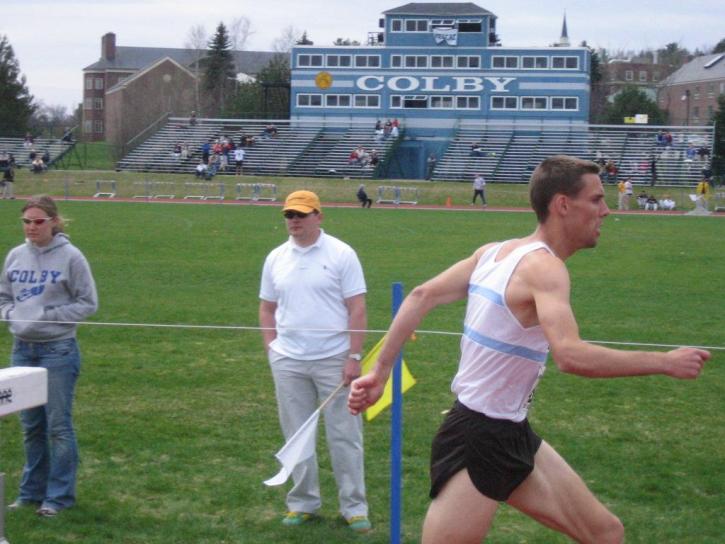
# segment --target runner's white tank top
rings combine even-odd
[[[549,346],[542,329],[539,325],[527,328],[523,327],[507,306],[505,298],[505,291],[511,276],[522,258],[529,253],[541,249],[554,253],[544,242],[534,242],[517,248],[498,263],[495,259],[505,242],[493,246],[482,255],[470,279],[468,300],[461,344],[461,355],[458,371],[452,383],[451,389],[465,406],[493,418],[520,421],[525,419],[536,386],[545,369]]]

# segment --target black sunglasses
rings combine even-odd
[[[300,218],[303,219],[316,212],[305,213],[293,210],[288,210],[283,213],[283,214],[286,219]]]

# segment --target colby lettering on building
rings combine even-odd
[[[429,92],[480,92],[484,90],[487,82],[491,92],[508,93],[507,85],[518,78],[506,77],[487,77],[465,76],[442,77],[436,76],[401,76],[387,77],[380,75],[366,75],[359,77],[356,81],[357,88],[364,91],[379,91],[386,86],[393,91],[410,92],[414,91]]]

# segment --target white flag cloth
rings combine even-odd
[[[284,484],[288,479],[295,467],[311,457],[315,451],[318,420],[322,410],[331,399],[339,392],[343,385],[341,383],[332,393],[295,433],[275,455],[282,465],[281,470],[273,477],[263,482],[268,486],[276,486]]]

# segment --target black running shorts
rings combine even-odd
[[[541,438],[533,432],[527,420],[519,422],[491,418],[478,412],[473,411],[456,401],[439,430],[432,445],[430,474],[431,478],[430,496],[435,499],[450,478],[465,468],[478,491],[489,498],[499,501],[506,501],[514,490],[524,481],[534,468],[534,457],[541,443]]]

